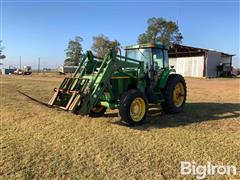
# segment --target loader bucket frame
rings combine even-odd
[[[55,92],[48,104],[51,106],[57,107],[66,111],[70,111],[74,113],[81,114],[88,114],[92,108],[100,103],[100,97],[103,95],[104,91],[109,84],[114,72],[121,72],[123,68],[132,68],[137,70],[139,80],[144,73],[144,69],[143,62],[134,59],[128,58],[118,55],[114,49],[112,49],[105,55],[104,59],[99,58],[93,55],[91,51],[87,51],[82,60],[78,68],[75,72],[71,77],[65,77],[59,87],[54,89]],[[143,84],[139,82],[139,89],[144,89]]]

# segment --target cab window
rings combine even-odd
[[[162,49],[153,49],[153,55],[154,69],[156,70],[160,69],[164,67],[163,57],[163,53]]]
[[[129,58],[136,59],[136,60],[143,61],[144,63],[144,68],[145,70],[150,68],[151,53],[151,49],[147,48],[145,49],[138,49],[128,50],[126,51],[128,59]]]

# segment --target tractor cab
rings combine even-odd
[[[157,99],[155,94],[154,96],[154,93],[155,89],[159,89],[159,85],[161,80],[161,76],[165,73],[164,72],[169,72],[168,52],[168,48],[165,46],[161,44],[141,44],[137,45],[128,46],[125,48],[126,52],[126,59],[129,58],[144,62],[144,70],[146,82],[147,86],[145,92],[149,102],[153,102]]]
[[[149,73],[149,77],[151,78],[162,71],[162,69],[167,68],[169,67],[168,56],[168,49],[166,46],[159,44],[140,44],[138,45],[134,45],[125,47],[126,53],[126,58],[137,59],[135,60],[143,61],[144,63],[144,70]]]

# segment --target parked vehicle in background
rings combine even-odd
[[[75,72],[78,67],[79,66],[60,66],[58,69],[58,71],[60,74],[73,73]]]
[[[1,74],[6,75],[10,75],[14,73],[15,70],[16,72],[16,68],[12,68],[8,67],[10,68],[5,68],[1,69]]]
[[[15,75],[30,75],[32,73],[32,69],[31,66],[24,66],[24,68],[22,69],[16,69],[14,72]]]
[[[30,75],[32,73],[32,69],[31,66],[24,66],[23,73],[25,75]]]
[[[22,75],[23,73],[24,72],[20,69],[16,69],[13,73],[16,75]]]
[[[233,74],[232,73],[233,68],[232,67],[231,63],[220,63],[217,67],[217,76],[220,77],[232,77]]]

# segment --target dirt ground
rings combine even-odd
[[[116,111],[108,111],[104,117],[96,118],[78,116],[70,113],[48,108],[33,101],[18,93],[18,89],[41,101],[48,102],[53,93],[53,88],[58,86],[63,77],[56,75],[52,76],[47,74],[35,75],[31,76],[0,76],[1,94],[0,98],[1,116],[1,162],[0,173],[1,179],[36,178],[40,179],[61,178],[92,179],[191,179],[196,177],[191,175],[185,176],[180,175],[180,161],[189,161],[205,165],[208,161],[214,164],[235,165],[238,170],[237,175],[231,176],[222,176],[216,175],[207,177],[213,179],[225,178],[240,179],[240,104],[240,79],[202,79],[186,78],[188,91],[187,102],[183,113],[175,115],[166,115],[159,109],[150,109],[147,124],[139,127],[129,127],[121,123]]]

